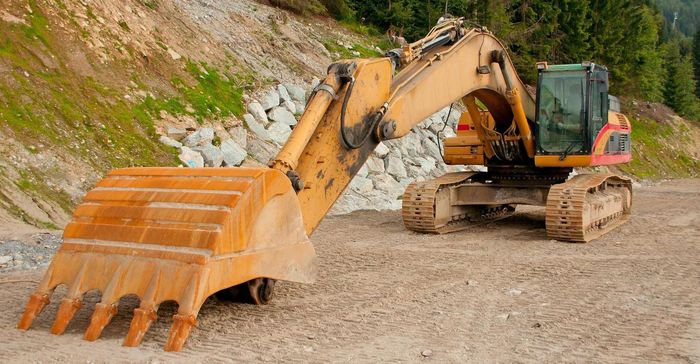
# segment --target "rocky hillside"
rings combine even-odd
[[[57,0],[5,0],[0,5],[0,120],[4,126],[0,131],[0,237],[16,237],[37,229],[61,229],[86,191],[111,168],[130,166],[258,166],[266,164],[283,144],[302,113],[310,90],[334,59],[377,56],[391,44],[381,39],[354,32],[329,19],[300,17],[254,1],[174,0],[73,1]],[[421,124],[406,138],[381,144],[333,210],[338,213],[364,208],[399,208],[402,190],[411,180],[440,175],[448,169],[441,160],[436,134],[446,122],[454,125],[458,112],[448,117],[445,109]],[[639,135],[643,148],[636,149],[638,163],[624,169],[645,178],[697,173],[697,153],[687,152],[699,128],[684,121],[673,121],[672,131],[662,130],[670,138],[683,127],[693,132],[676,146],[683,153],[670,158],[686,166],[659,176],[651,174],[668,166],[665,149],[654,149],[655,138]],[[658,151],[653,158],[645,159],[650,150]]]
[[[325,18],[303,18],[250,0],[218,1],[142,0],[116,1],[10,0],[0,4],[0,120],[5,125],[0,132],[0,207],[1,235],[11,237],[35,228],[60,229],[85,192],[105,173],[114,167],[153,165],[258,165],[266,163],[287,137],[301,112],[312,81],[322,77],[328,64],[339,58],[380,55],[382,40],[352,32]],[[399,182],[417,174],[415,167],[429,168],[425,160],[402,161],[403,169],[384,153],[374,165],[373,175],[386,168],[396,173],[391,188],[397,191]],[[367,181],[358,180],[359,192],[369,188]],[[438,155],[433,155],[433,168],[439,170]]]

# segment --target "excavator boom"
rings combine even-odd
[[[130,168],[114,170],[85,196],[64,232],[64,241],[26,307],[17,327],[25,331],[48,303],[57,285],[68,286],[51,331],[55,334],[63,333],[87,291],[98,290],[102,293],[84,338],[95,341],[119,308],[119,298],[133,293],[141,299],[123,345],[136,346],[142,341],[162,302],[172,300],[179,305],[165,349],[171,351],[181,350],[204,301],[213,293],[243,287],[255,304],[269,303],[275,281],[313,282],[315,253],[308,238],[381,141],[402,137],[423,120],[444,107],[460,101],[467,107],[459,121],[466,131],[446,142],[445,160],[486,164],[489,173],[456,173],[409,186],[404,196],[403,221],[410,230],[437,233],[459,230],[471,222],[506,217],[517,204],[547,205],[547,231],[553,238],[585,242],[606,232],[627,217],[632,199],[629,180],[616,176],[580,177],[565,183],[570,170],[582,159],[565,155],[550,168],[538,168],[535,162],[541,151],[534,132],[538,118],[536,100],[526,90],[502,43],[485,29],[463,27],[463,19],[451,19],[436,26],[424,39],[387,53],[384,58],[345,60],[329,66],[327,77],[314,89],[305,110],[286,143],[267,168],[249,169]],[[606,128],[605,135],[629,133],[622,115],[617,126]],[[592,153],[607,153],[613,150],[602,141]]]

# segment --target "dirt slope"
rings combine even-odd
[[[26,334],[12,328],[34,283],[1,283],[0,356],[5,362],[82,362],[86,361],[139,362],[269,361],[322,362],[432,361],[441,362],[669,362],[690,363],[700,361],[700,218],[696,207],[700,202],[700,179],[675,181],[637,189],[633,217],[627,225],[590,244],[559,243],[545,239],[543,211],[529,208],[506,220],[445,236],[419,235],[403,229],[398,212],[359,212],[327,219],[313,238],[319,256],[320,276],[316,285],[279,284],[276,300],[269,306],[258,307],[209,299],[200,313],[199,322],[183,352],[176,354],[161,352],[175,306],[164,306],[140,349],[120,347],[137,300],[124,298],[118,315],[98,342],[88,343],[81,339],[97,296],[91,296],[63,337],[52,336],[48,331],[56,311],[56,300]],[[26,278],[37,279],[39,273],[25,273],[0,276],[1,281]]]

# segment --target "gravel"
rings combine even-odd
[[[61,234],[42,233],[34,235],[26,242],[15,240],[10,240],[0,241],[0,273],[22,270],[29,270],[47,267],[59,246],[61,241]]]

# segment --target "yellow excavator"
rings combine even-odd
[[[436,179],[409,184],[403,197],[402,218],[407,229],[429,233],[444,233],[462,229],[473,223],[501,218],[510,214],[518,203],[546,207],[546,231],[549,238],[580,243],[592,240],[624,222],[631,212],[631,180],[614,174],[581,174],[569,178],[573,168],[616,164],[630,161],[630,122],[619,111],[617,99],[608,95],[608,70],[591,62],[569,65],[538,64],[537,97],[529,95],[502,43],[484,28],[466,28],[463,19],[449,19],[435,26],[425,38],[389,52],[383,58],[346,60],[332,64],[324,81],[314,89],[303,115],[286,143],[267,168],[130,168],[114,170],[87,194],[64,231],[63,242],[26,307],[17,328],[27,330],[60,284],[67,287],[66,296],[61,299],[51,333],[62,335],[87,291],[99,290],[102,295],[93,312],[84,339],[95,341],[117,311],[120,297],[136,294],[140,299],[123,345],[139,346],[163,301],[176,301],[179,306],[164,350],[181,351],[204,301],[212,294],[243,289],[256,305],[270,302],[276,280],[312,283],[315,271],[315,251],[308,238],[380,142],[402,137],[423,120],[440,110],[461,100],[466,109],[458,120],[457,136],[444,140],[444,161],[449,164],[486,166],[486,172],[449,173]]]

